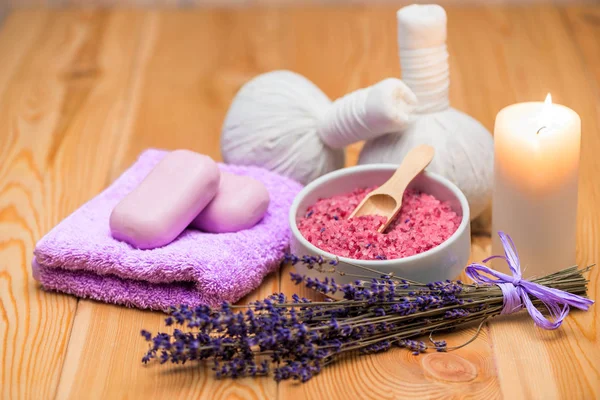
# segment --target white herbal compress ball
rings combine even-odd
[[[412,5],[400,9],[397,14],[398,24],[398,39],[403,82],[407,84],[417,96],[418,102],[414,123],[406,129],[371,140],[366,143],[359,157],[359,164],[386,162],[399,163],[412,148],[420,144],[428,144],[435,148],[435,156],[427,170],[441,174],[456,184],[466,196],[469,202],[472,220],[478,216],[490,204],[493,179],[493,138],[487,129],[473,118],[449,106],[449,79],[448,56],[446,45],[446,28],[447,20],[445,10],[439,5]]]
[[[332,103],[321,90],[305,77],[290,71],[281,70],[262,74],[245,84],[236,95],[226,116],[222,131],[221,142],[222,157],[226,163],[242,165],[256,165],[285,175],[305,184],[324,174],[344,166],[344,147],[352,143],[402,129],[408,125],[416,102],[416,96],[399,79],[389,78],[367,88],[360,89],[341,98]]]

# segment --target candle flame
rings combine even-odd
[[[545,125],[549,124],[552,119],[551,111],[552,107],[552,98],[550,93],[548,93],[545,100],[540,113],[538,122],[545,127]],[[538,132],[539,134],[539,129]]]

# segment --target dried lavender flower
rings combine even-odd
[[[281,292],[243,307],[224,303],[215,309],[206,306],[190,307],[185,305],[170,308],[164,324],[181,326],[187,330],[175,329],[172,334],[158,333],[154,336],[144,329],[140,333],[150,346],[143,358],[142,362],[147,363],[154,359],[160,362],[184,363],[190,361],[211,360],[216,378],[272,375],[276,381],[292,379],[305,382],[315,376],[327,365],[351,352],[366,354],[384,352],[395,346],[407,349],[416,356],[430,350],[445,351],[450,349],[445,341],[429,339],[430,345],[416,338],[470,324],[482,324],[489,318],[501,313],[504,305],[503,291],[496,285],[466,284],[460,281],[433,282],[426,284],[409,281],[368,269],[375,277],[356,281],[352,284],[338,285],[333,277],[319,279],[292,273],[291,280],[323,294],[341,293],[344,300],[313,302],[295,294],[289,299]],[[585,296],[587,283],[582,274],[590,268],[580,270],[572,268],[535,280],[538,284],[561,290],[571,294]],[[300,257],[288,254],[283,261],[292,264],[301,263],[310,268],[335,274],[339,261],[310,256]],[[532,298],[533,303],[539,305],[540,301]]]

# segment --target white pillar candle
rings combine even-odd
[[[492,255],[504,255],[503,249],[497,236],[499,230],[511,236],[517,248],[525,278],[551,273],[576,264],[576,221],[581,121],[577,113],[567,107],[553,103],[549,93],[545,102],[531,102],[515,104],[502,109],[496,117],[494,138],[495,142],[495,161],[493,202],[492,206],[493,228]],[[507,264],[495,260],[492,265],[497,270],[508,272]]]

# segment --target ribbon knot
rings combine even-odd
[[[571,306],[586,311],[594,302],[587,298],[525,280],[522,279],[521,266],[516,248],[511,238],[503,232],[499,232],[500,239],[504,248],[505,256],[496,255],[483,260],[483,263],[495,258],[505,259],[512,273],[512,276],[494,270],[482,264],[476,263],[467,266],[466,273],[472,280],[478,283],[498,285],[503,294],[504,304],[501,314],[510,314],[518,311],[525,307],[528,311],[537,326],[546,329],[555,329],[559,327],[564,319],[568,314]],[[539,310],[532,303],[530,296],[539,300],[546,306],[553,320],[546,319]]]

